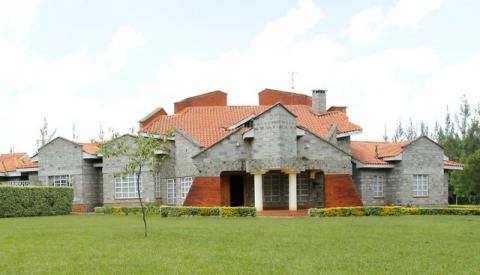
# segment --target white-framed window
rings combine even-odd
[[[273,174],[265,174],[263,180],[264,180],[263,184],[263,188],[264,198],[265,202],[279,202],[280,200],[280,175],[275,173],[271,173]]]
[[[297,177],[297,201],[300,202],[307,202],[309,198],[309,180],[306,174],[298,174]]]
[[[137,185],[136,181],[137,179],[135,175],[131,174],[127,175],[119,175],[114,177],[115,193],[115,198],[117,199],[138,198]],[[141,179],[140,181],[140,190],[142,194],[142,190]]]
[[[378,176],[374,176],[373,183],[373,196],[376,198],[380,198],[384,197],[384,176],[382,176],[376,175]]]
[[[50,186],[61,187],[71,187],[72,185],[71,179],[70,175],[60,175],[56,176],[49,176],[48,178],[48,182]]]
[[[161,179],[159,174],[156,174],[154,178],[154,188],[155,198],[161,198],[162,196],[161,183]]]
[[[413,196],[416,197],[427,197],[428,195],[428,175],[422,174],[418,174],[413,176]]]
[[[176,204],[176,186],[175,179],[167,179],[167,204]]]
[[[183,203],[186,198],[191,187],[193,183],[193,178],[191,177],[186,177],[182,178],[180,189],[180,196],[181,202],[183,205]]]

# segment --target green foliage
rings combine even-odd
[[[220,208],[218,207],[195,207],[167,206],[164,206],[160,207],[160,215],[163,217],[170,217],[191,216],[219,216],[220,214]]]
[[[94,213],[101,214],[105,214],[105,207],[95,207],[94,209]]]
[[[131,207],[121,207],[121,212],[125,214],[127,216],[132,212],[131,209]]]
[[[310,217],[338,217],[361,216],[390,216],[413,215],[480,215],[480,208],[476,207],[469,208],[467,207],[461,207],[455,208],[451,207],[445,208],[417,208],[409,207],[387,206],[368,206],[366,207],[349,207],[327,208],[315,208],[309,209],[308,213]]]
[[[73,189],[68,187],[27,187],[5,186],[0,186],[0,217],[40,216],[61,215],[69,214],[71,210],[73,198]]]
[[[254,207],[221,207],[220,210],[220,216],[223,217],[255,217],[256,215],[256,208]]]

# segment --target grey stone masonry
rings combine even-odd
[[[255,137],[252,143],[252,159],[295,159],[297,154],[296,129],[296,117],[281,105],[275,105],[254,120],[253,128]]]
[[[405,146],[401,155],[401,160],[391,161],[394,166],[393,168],[373,169],[366,168],[354,169],[354,173],[353,177],[358,189],[362,196],[363,205],[401,205],[405,206],[442,207],[448,205],[448,174],[444,171],[443,164],[444,151],[441,147],[427,138],[422,137]],[[428,191],[427,195],[418,196],[418,194],[414,194],[415,175],[422,175],[427,178],[428,186]],[[384,198],[374,198],[373,187],[375,180],[375,176],[384,176]]]
[[[164,203],[166,191],[166,178],[175,178],[175,145],[172,141],[167,144],[169,148],[169,156],[163,164],[158,172],[154,174],[151,169],[151,163],[147,163],[142,169],[140,180],[142,192],[142,197],[145,202],[153,202]],[[124,170],[125,166],[128,162],[128,158],[125,156],[115,157],[103,158],[103,174],[102,183],[103,203],[107,205],[138,205],[138,197],[126,198],[117,197],[115,187],[115,178],[117,177],[121,178],[125,176]],[[118,138],[131,147],[133,146],[135,137],[130,135],[125,135]]]
[[[98,197],[100,170],[93,167],[93,161],[83,159],[83,154],[81,145],[60,137],[53,140],[38,150],[38,160],[39,168],[38,177],[40,182],[44,185],[50,185],[49,178],[56,176],[68,176],[71,184],[74,190],[74,205],[84,205],[88,210],[92,210],[93,207],[101,203]]]

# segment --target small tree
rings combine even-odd
[[[145,209],[141,195],[140,184],[140,178],[143,170],[147,165],[151,166],[150,172],[151,171],[153,178],[155,178],[164,161],[167,159],[169,150],[167,145],[168,139],[167,135],[160,136],[153,133],[148,134],[144,133],[139,133],[134,139],[133,143],[129,144],[116,135],[109,141],[105,142],[100,145],[100,152],[105,158],[114,157],[125,157],[127,160],[123,170],[124,174],[135,174],[138,199],[141,207],[144,226],[144,236],[147,237],[147,225]]]

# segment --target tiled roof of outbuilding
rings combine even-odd
[[[352,141],[351,143],[352,157],[357,160],[365,164],[389,164],[381,158],[387,157],[391,157],[399,155],[402,151],[404,146],[410,143],[409,141],[399,142],[396,143],[384,142],[358,141]]]
[[[180,129],[197,141],[200,144],[206,147],[227,136],[232,131],[227,128],[252,115],[258,115],[272,106],[203,106],[201,107],[188,107],[178,114],[161,116],[156,120],[143,126],[143,131],[151,131],[155,126],[160,134],[168,133],[169,130],[175,128]],[[337,111],[318,114],[312,112],[310,106],[302,105],[289,105],[283,106],[296,116],[297,125],[305,128],[317,135],[325,138],[332,124],[336,123],[338,133],[348,133],[362,130],[361,127],[350,122],[346,114]]]
[[[444,165],[448,166],[463,167],[464,167],[464,164],[449,160],[444,160]]]
[[[31,161],[33,160],[25,153],[10,153],[8,154],[0,154],[0,173],[10,172],[14,172],[18,169],[27,168],[35,168],[39,166],[35,163]]]

